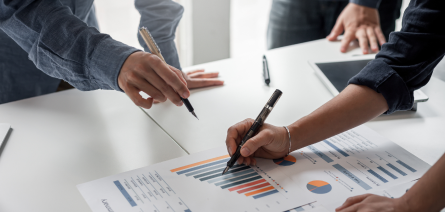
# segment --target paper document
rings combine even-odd
[[[0,123],[0,148],[2,145],[4,140],[5,140],[8,133],[10,129],[10,124],[2,123]]]
[[[158,164],[115,175],[78,185],[79,190],[94,212],[127,211],[154,211],[158,212],[169,211],[195,212],[200,211],[240,211],[244,212],[259,211],[306,211],[313,209],[324,211],[324,206],[344,202],[348,197],[388,189],[400,184],[409,182],[420,178],[430,166],[399,146],[364,126],[361,126],[315,144],[300,149],[281,159],[257,159],[257,166],[236,165],[227,174],[221,175],[229,158],[226,147],[222,147],[163,162]]]

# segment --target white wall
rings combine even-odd
[[[230,57],[230,0],[192,0],[192,19],[193,51],[193,64],[198,64],[218,60],[225,59]]]

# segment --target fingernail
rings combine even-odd
[[[177,105],[178,107],[183,105],[183,102],[179,102]]]
[[[184,97],[182,98],[188,98],[189,97],[189,93],[188,92],[184,92],[182,96]]]
[[[250,151],[247,147],[243,147],[241,150],[241,154],[244,156],[249,156],[250,155]]]

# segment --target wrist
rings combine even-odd
[[[287,126],[289,130],[291,140],[290,144],[291,148],[290,147],[290,152],[292,152],[305,146],[304,143],[305,132],[304,131],[302,128],[301,124],[300,126],[297,122],[288,126]]]

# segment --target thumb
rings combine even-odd
[[[247,157],[251,155],[261,147],[267,145],[272,141],[273,141],[273,134],[268,130],[263,130],[258,133],[258,134],[246,141],[246,142],[241,149],[241,154],[243,157]]]
[[[328,35],[327,39],[330,41],[335,41],[340,34],[343,33],[344,29],[344,27],[342,21],[339,19],[338,19],[330,34]]]

